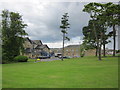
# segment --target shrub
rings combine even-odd
[[[28,58],[27,56],[23,56],[19,55],[21,56],[17,56],[13,59],[16,61],[21,62],[27,62]]]
[[[84,57],[85,53],[83,53],[79,56]]]
[[[85,44],[81,44],[80,47],[80,56],[83,57],[84,57],[85,53]]]
[[[120,53],[120,50],[117,50],[116,53]]]

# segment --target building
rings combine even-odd
[[[46,45],[38,45],[34,48],[34,52],[37,58],[37,56],[48,56],[50,52],[50,48]]]
[[[50,51],[50,48],[46,45],[43,44],[41,40],[31,40],[28,38],[26,38],[24,44],[23,45],[25,50],[24,55],[29,57],[30,58],[35,58],[39,56],[45,56],[49,55]]]
[[[68,45],[70,46],[66,46],[64,49],[64,56],[79,57],[80,57],[80,45]]]
[[[108,55],[113,55],[114,50],[112,49],[110,49],[106,48],[105,50],[105,54]],[[115,55],[117,51],[118,50],[115,50]],[[103,55],[103,51],[102,49],[102,53]]]
[[[80,45],[71,45],[64,47],[64,56],[75,57],[80,57]],[[59,55],[57,56],[62,55],[62,48],[51,48],[51,52],[52,50],[56,56]],[[90,49],[85,51],[85,56],[95,56],[95,54],[96,50],[94,49]]]
[[[80,45],[71,45],[64,47],[64,56],[76,57],[80,57]],[[55,55],[55,56],[60,55],[62,55],[62,48],[51,48],[51,51],[53,51]]]
[[[85,56],[95,56],[96,52],[96,49],[90,49],[85,51]]]
[[[51,48],[50,51],[54,53],[54,56],[61,56],[62,54],[62,49],[60,48]]]

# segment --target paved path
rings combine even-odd
[[[54,57],[46,59],[39,59],[41,60],[36,62],[45,61],[52,61],[57,60],[61,60],[61,59]]]

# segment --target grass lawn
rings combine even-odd
[[[2,65],[0,63],[0,90],[2,87]]]
[[[4,64],[2,68],[3,68],[3,76],[2,80],[3,84],[3,88],[118,88],[118,57],[107,57],[102,59],[104,60],[100,61],[97,61],[99,60],[95,57],[93,56],[89,57],[79,58],[70,59],[67,59],[63,61],[56,61],[42,62],[34,63],[33,60],[29,60],[29,62],[21,63]]]

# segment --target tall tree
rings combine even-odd
[[[24,35],[28,35],[27,34],[24,29],[27,25],[23,23],[22,17],[19,13],[11,12],[7,11],[9,10],[3,10],[2,13],[2,50],[3,60],[12,61],[13,61],[13,58],[18,55],[19,55],[21,50],[23,47],[24,38],[23,37]]]
[[[83,11],[89,13],[91,18],[93,21],[92,22],[93,30],[96,42],[97,42],[97,49],[99,52],[99,60],[101,60],[101,46],[100,48],[101,44],[99,44],[100,41],[97,34],[97,29],[96,31],[95,25],[97,17],[97,16],[99,13],[99,9],[97,9],[96,3],[92,2],[94,3],[90,3],[84,6],[85,8],[84,7]]]
[[[95,37],[93,29],[92,20],[90,20],[88,26],[83,27],[82,31],[84,36],[83,40],[85,41],[83,41],[84,45],[88,48],[86,49],[94,49],[95,48],[96,49],[96,53],[95,56],[99,55],[98,54],[98,47],[97,49],[98,45],[97,47],[97,42]]]
[[[65,35],[68,34],[68,28],[70,28],[69,25],[70,25],[68,21],[68,17],[69,19],[68,13],[66,13],[62,16],[61,20],[61,24],[63,24],[59,27],[63,30],[60,31],[63,33],[63,43],[62,56],[62,60],[63,62],[64,52],[64,46],[65,40],[71,40]]]
[[[102,14],[104,10],[105,12],[105,9],[104,9],[102,4],[98,3],[96,3],[92,2],[94,3],[90,3],[84,6],[86,7],[82,10],[85,12],[89,13],[92,20],[92,29],[94,33],[95,40],[97,45],[97,47],[96,47],[99,53],[99,57],[98,55],[99,59],[100,61],[101,59],[101,45],[104,44],[104,48],[105,50],[105,35],[107,27],[106,26],[106,19],[102,18],[104,17]],[[104,42],[102,42],[103,40]],[[104,54],[105,56],[105,53]]]
[[[97,22],[101,28],[102,29],[101,32],[102,30],[101,34],[102,38],[101,36],[103,46],[103,50],[104,50],[103,54],[105,57],[105,44],[109,43],[107,42],[109,41],[105,41],[111,36],[112,36],[113,33],[114,47],[113,57],[114,55],[115,57],[115,51],[116,41],[115,36],[116,38],[116,25],[119,25],[120,21],[118,18],[120,13],[120,5],[114,4],[110,2],[105,4],[97,3],[90,3],[84,6],[86,7],[82,10],[89,13],[92,20],[96,20],[100,22]],[[96,36],[97,46],[99,42],[100,41],[98,37],[97,36],[97,30],[94,29],[96,29],[95,27],[95,23],[93,23],[93,27],[95,38]],[[113,27],[113,31],[111,32],[108,33],[110,34],[106,34],[108,26],[111,27]],[[100,47],[99,48],[100,50]],[[99,54],[100,56],[100,53]]]
[[[119,25],[120,25],[120,21],[119,17],[120,11],[120,5],[118,4],[119,5],[111,3],[108,3],[104,6],[106,7],[106,11],[105,14],[108,19],[107,22],[110,28],[111,26],[113,29],[112,34],[113,32],[113,56],[115,56],[116,46],[116,26]]]

